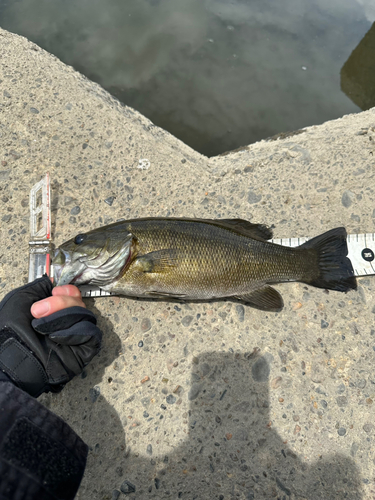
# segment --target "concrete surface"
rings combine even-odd
[[[87,306],[99,316],[104,335],[104,348],[81,377],[70,383],[60,395],[44,395],[40,400],[67,421],[90,446],[87,469],[77,498],[81,500],[150,499],[374,499],[375,305],[375,276],[359,280],[359,291],[343,294],[320,290],[299,284],[278,285],[286,306],[281,313],[264,313],[232,302],[194,303],[154,302],[115,297],[87,300]],[[76,234],[124,217],[155,216],[238,217],[275,226],[275,237],[314,235],[343,224],[350,233],[374,231],[374,165],[375,109],[309,128],[294,136],[253,144],[239,151],[209,159],[200,155],[131,109],[123,106],[102,89],[22,37],[0,30],[0,228],[1,242],[0,287],[3,294],[26,281],[28,268],[28,191],[48,169],[53,180],[53,230],[56,245]]]

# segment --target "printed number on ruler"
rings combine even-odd
[[[358,276],[375,275],[375,269],[374,261],[375,255],[375,233],[368,233],[366,234],[352,234],[347,236],[348,248],[348,256],[352,263],[355,274]]]

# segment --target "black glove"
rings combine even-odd
[[[59,392],[65,384],[81,371],[100,350],[102,334],[96,324],[96,319],[93,313],[82,307],[70,307],[39,319],[33,319],[30,310],[33,303],[51,296],[52,285],[47,275],[35,281],[8,293],[0,303],[0,369],[18,386],[36,398],[44,392]]]
[[[0,383],[0,500],[73,500],[80,484],[85,468],[88,450],[87,446],[71,428],[60,418],[52,413],[37,400],[33,398],[12,383]]]

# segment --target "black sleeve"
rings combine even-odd
[[[60,418],[51,412],[36,400],[7,380],[7,376],[0,371],[0,500],[15,500],[19,499],[36,500],[72,500],[75,496],[81,481],[85,468],[88,450],[87,446],[71,428]]]

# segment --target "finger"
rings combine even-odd
[[[79,290],[76,286],[72,285],[62,285],[64,286],[59,286],[55,287],[52,291],[52,295],[55,296],[66,296],[77,297],[81,298],[81,294]]]
[[[53,296],[34,303],[31,308],[31,313],[35,318],[39,318],[44,317],[66,308],[77,306],[86,307],[81,298],[63,295],[61,296]]]

